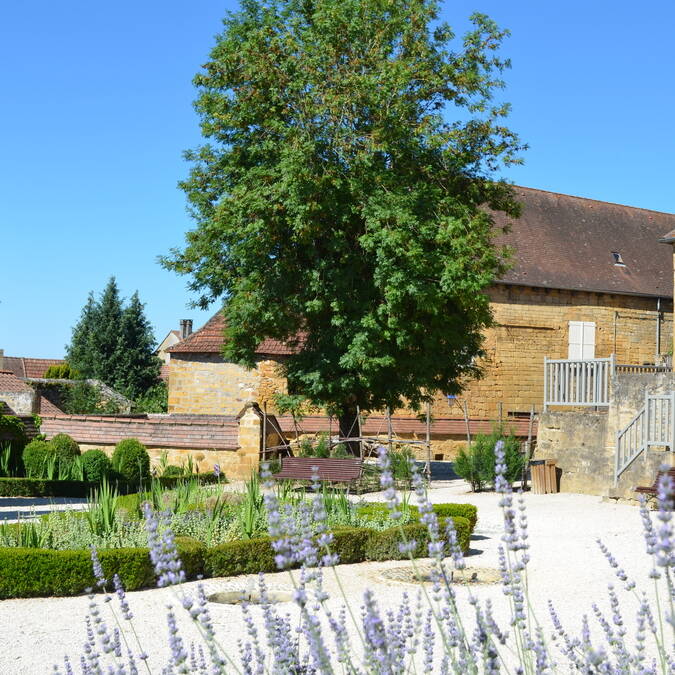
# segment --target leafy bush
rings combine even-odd
[[[90,552],[86,550],[70,550],[66,551],[28,548],[0,548],[0,569],[4,570],[0,578],[0,598],[37,597],[56,595],[76,595],[96,586],[96,581],[93,575]],[[153,585],[155,578],[154,571],[147,548],[100,549],[99,556],[105,577],[110,580],[114,572],[118,573],[126,590],[135,590]],[[176,542],[179,555],[183,561],[187,578],[193,578],[202,573],[203,546],[189,538],[177,537]]]
[[[167,465],[162,472],[162,477],[180,477],[184,475],[184,471],[182,467],[174,465]]]
[[[0,414],[0,445],[7,449],[7,443],[9,443],[9,450],[6,465],[5,475],[21,475],[24,471],[22,460],[22,452],[27,442],[25,425],[19,418],[13,415],[6,415]]]
[[[256,574],[260,572],[270,572],[277,571],[270,537],[251,539],[229,542],[207,549],[204,554],[204,567],[205,575],[211,577],[233,576],[240,574]]]
[[[44,375],[44,378],[49,379],[67,379],[76,380],[81,379],[81,375],[77,370],[73,368],[66,362],[61,364],[49,366]]]
[[[91,449],[82,454],[81,459],[83,465],[86,481],[101,482],[102,479],[110,476],[112,469],[112,463],[109,457],[102,450],[96,449]]]
[[[61,464],[66,465],[72,464],[75,458],[81,454],[79,446],[73,438],[63,432],[54,436],[48,443],[56,455],[57,459]]]
[[[139,413],[166,413],[168,409],[168,389],[165,382],[160,382],[145,391],[141,396],[135,399],[133,407],[133,411]]]
[[[113,469],[123,476],[125,480],[137,484],[144,480],[148,480],[150,473],[150,458],[145,446],[136,439],[132,438],[128,438],[121,441],[117,444],[112,456],[112,461]]]
[[[33,440],[24,447],[22,455],[22,459],[26,474],[30,478],[43,478],[46,474],[46,468],[47,464],[54,455],[54,449],[49,442],[41,440]]]
[[[103,398],[101,390],[96,386],[86,381],[81,381],[66,385],[64,384],[60,386],[58,394],[60,398],[60,406],[65,413],[69,414],[117,414],[121,412],[121,407],[116,401]]]
[[[372,530],[368,528],[336,528],[333,532],[333,542],[330,547],[331,552],[338,554],[340,559],[340,563],[346,564],[357,563],[366,560],[366,553]]]
[[[72,480],[51,480],[40,478],[0,478],[0,497],[28,496],[39,497],[87,497],[90,491],[96,484],[94,483]]]
[[[414,461],[414,455],[411,448],[406,445],[399,450],[391,451],[389,454],[392,475],[395,480],[412,480],[412,471],[411,462]]]
[[[494,448],[498,440],[504,441],[505,461],[506,468],[505,477],[511,484],[520,478],[525,466],[526,458],[520,451],[520,444],[518,440],[513,434],[505,435],[502,427],[496,426],[490,435],[478,434],[469,449],[461,449],[453,465],[455,472],[470,483],[473,491],[480,491],[488,484],[494,486],[495,478],[495,455]]]
[[[442,503],[432,505],[434,511],[440,519],[450,517],[460,517],[464,518],[468,521],[470,528],[470,534],[474,529],[478,518],[476,506],[471,504]],[[389,508],[385,503],[373,502],[367,502],[358,506],[357,511],[357,515],[366,520],[377,520],[389,514]],[[411,520],[419,521],[419,510],[417,506],[413,505],[401,505],[402,513],[409,512]]]

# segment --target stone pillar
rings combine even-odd
[[[239,448],[237,452],[239,460],[235,478],[248,480],[253,472],[259,471],[262,437],[262,413],[256,403],[248,403],[238,416],[238,440]]]

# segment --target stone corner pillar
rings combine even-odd
[[[238,416],[238,447],[237,454],[239,459],[236,477],[242,479],[249,479],[252,473],[259,470],[262,441],[262,415],[257,403],[248,403]]]

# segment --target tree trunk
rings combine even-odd
[[[339,434],[340,438],[352,438],[358,436],[359,432],[359,424],[358,420],[357,407],[353,406],[345,407],[338,419],[339,423]],[[352,441],[344,444],[349,452],[355,456],[360,456],[360,443],[357,441]]]

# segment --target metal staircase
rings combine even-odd
[[[645,394],[645,405],[624,429],[620,430],[617,434],[615,457],[615,487],[620,476],[641,454],[646,452],[651,446],[667,446],[672,452],[675,448],[675,392],[662,395]]]

